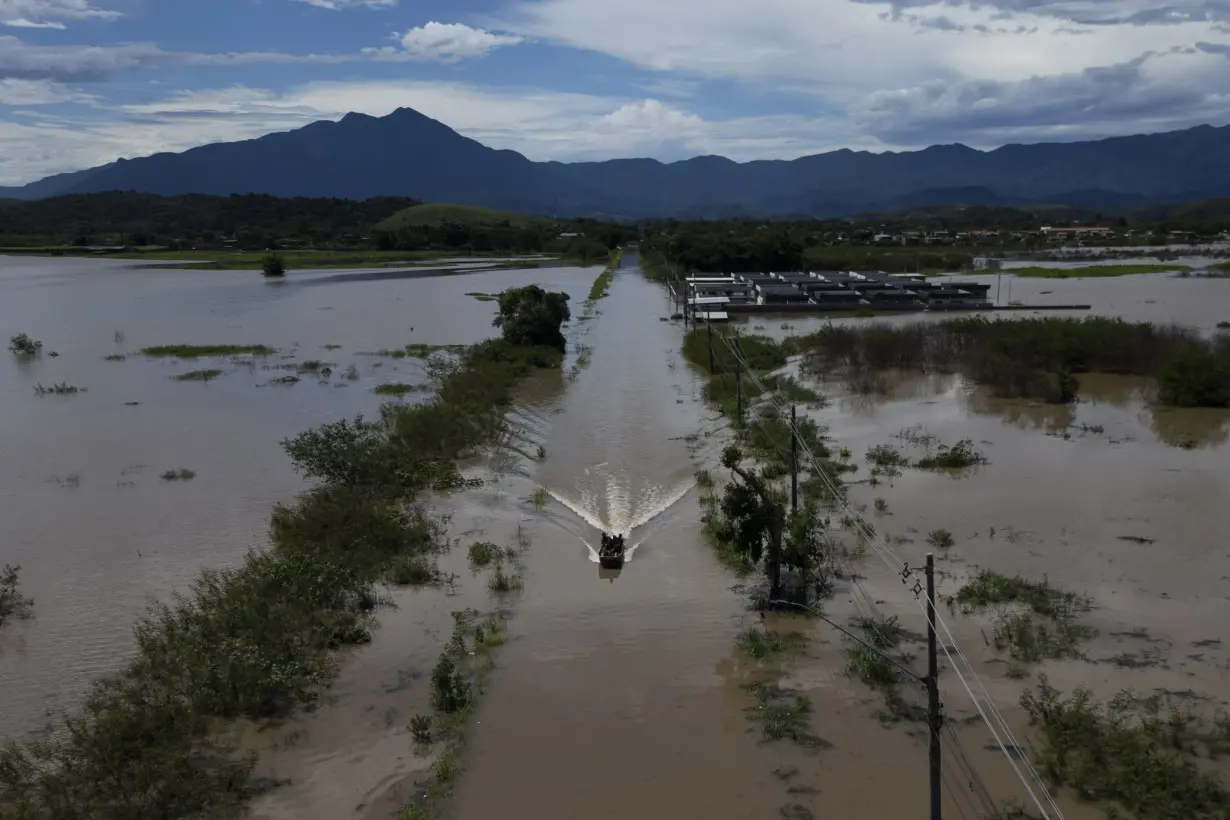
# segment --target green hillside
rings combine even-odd
[[[410,227],[428,227],[439,226],[446,223],[453,223],[471,226],[496,226],[506,222],[513,227],[530,227],[548,224],[551,220],[473,206],[446,204],[419,204],[401,210],[377,224],[376,230],[394,231]]]

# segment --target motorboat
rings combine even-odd
[[[623,534],[610,535],[602,533],[601,547],[599,551],[599,565],[605,569],[621,569],[625,561],[625,540]]]

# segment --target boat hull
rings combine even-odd
[[[618,556],[600,556],[599,561],[600,567],[604,569],[621,569],[626,561],[623,555]]]

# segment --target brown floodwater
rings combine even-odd
[[[119,669],[132,650],[131,626],[152,596],[165,597],[191,581],[201,568],[233,565],[251,548],[263,548],[270,507],[304,489],[278,442],[322,422],[378,410],[381,399],[371,389],[382,382],[422,382],[422,361],[369,355],[410,343],[467,344],[491,336],[494,305],[466,295],[537,282],[583,299],[598,269],[558,268],[425,277],[419,272],[296,272],[282,282],[267,282],[252,271],[138,270],[119,260],[0,258],[0,337],[25,332],[45,343],[42,357],[25,362],[3,353],[0,370],[0,520],[6,522],[0,564],[21,565],[21,592],[34,599],[33,619],[11,623],[0,633],[0,688],[5,692],[0,738],[21,737],[74,703],[96,677]],[[280,353],[245,364],[219,359],[183,361],[144,358],[137,352],[145,346],[173,344],[269,344]],[[295,363],[314,359],[334,366],[327,380],[306,374],[293,386],[269,383],[294,372]],[[175,381],[175,374],[215,366],[225,373],[209,383]],[[74,395],[35,395],[34,387],[64,382],[86,389]],[[182,467],[197,473],[192,481],[162,481],[160,473]],[[352,364],[358,372],[353,381],[343,374]],[[128,355],[125,361],[104,361],[112,354]]]
[[[465,546],[478,538],[508,544],[528,534],[523,588],[469,733],[458,788],[447,809],[451,818],[785,818],[922,816],[927,806],[927,732],[917,721],[881,723],[879,698],[844,674],[846,641],[826,622],[772,617],[769,627],[803,631],[812,639],[802,657],[758,665],[735,647],[736,633],[759,621],[701,536],[694,471],[715,466],[726,432],[680,353],[680,332],[661,289],[641,279],[631,253],[592,320],[572,322],[565,372],[542,374],[524,386],[513,418],[520,430],[505,458],[469,465],[487,486],[434,504],[451,513],[457,547],[440,562],[456,581],[444,590],[391,591],[372,644],[349,653],[324,707],[242,738],[261,752],[260,775],[285,784],[255,801],[253,815],[262,818],[388,818],[409,800],[431,761],[415,755],[406,723],[429,710],[429,674],[459,608],[490,608],[485,578],[465,566]],[[0,562],[23,563],[37,618],[0,633],[0,678],[7,696],[0,737],[38,727],[45,708],[67,706],[94,675],[116,668],[130,648],[130,624],[147,597],[180,587],[203,566],[225,565],[263,542],[269,506],[302,488],[276,442],[316,423],[377,408],[374,384],[421,379],[420,363],[361,354],[408,343],[463,344],[488,335],[492,306],[465,295],[536,281],[574,294],[574,315],[597,270],[552,269],[418,279],[324,271],[269,285],[250,273],[131,271],[114,262],[22,262],[0,269],[0,324],[33,334],[62,356],[0,368],[6,416],[0,424],[0,511],[11,524]],[[970,438],[990,463],[959,476],[913,471],[869,487],[866,464],[850,478],[850,497],[902,561],[922,565],[928,531],[949,528],[957,543],[938,558],[940,594],[952,594],[977,567],[1042,579],[1093,597],[1087,658],[1033,666],[1021,681],[986,643],[990,620],[941,612],[983,684],[1021,742],[1029,738],[1018,699],[1043,671],[1060,690],[1086,684],[1102,697],[1123,689],[1226,700],[1229,553],[1218,545],[1230,475],[1228,412],[1155,409],[1148,380],[1084,376],[1079,404],[1061,408],[995,399],[955,377],[897,375],[885,397],[848,397],[839,383],[823,386],[831,401],[811,414],[860,462],[869,446],[893,442],[907,428],[948,443]],[[1027,796],[948,662],[943,663],[945,812],[974,817],[990,803]],[[1224,281],[1132,277],[1106,280],[1021,280],[1063,301],[1092,301],[1062,289],[1149,280],[1152,291],[1100,302],[1130,313],[1154,299],[1165,319],[1208,328]],[[838,624],[865,614],[897,615],[913,636],[926,625],[896,566],[868,554],[850,559],[860,578],[840,583],[825,613]],[[204,384],[174,382],[167,375],[202,366],[143,360],[102,362],[105,354],[172,342],[269,344],[287,353]],[[761,741],[748,717],[748,683],[778,681],[811,699],[815,748]],[[601,530],[625,531],[634,550],[622,572],[599,571],[594,550]],[[337,364],[332,378],[269,386],[281,366],[310,358]],[[31,385],[61,381],[87,386],[88,394],[37,398]],[[192,483],[162,483],[156,473],[181,465],[199,473]],[[1102,816],[1063,797],[1070,820]],[[360,369],[359,381],[337,388],[349,363]],[[783,320],[757,317],[776,336]],[[546,491],[544,506],[529,502],[537,487]],[[968,763],[987,792],[971,788]],[[787,319],[796,333],[813,320]]]

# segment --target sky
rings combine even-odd
[[[12,185],[128,157],[287,130],[354,111],[380,116],[400,107],[412,107],[491,147],[514,149],[535,160],[575,161],[637,156],[669,161],[718,153],[733,159],[790,158],[835,149],[904,150],[957,142],[983,149],[1016,142],[1067,141],[1230,122],[1230,0],[565,0],[0,0],[0,185]]]

